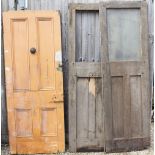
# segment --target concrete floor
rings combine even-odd
[[[67,152],[63,153],[59,153],[59,155],[75,155],[73,154],[78,155],[153,155],[154,153],[154,123],[152,123],[151,126],[151,147],[148,149],[140,151],[127,152],[123,153],[109,153],[99,152],[79,153],[71,153]],[[10,155],[9,150],[9,146],[7,145],[2,145],[1,154],[4,155]]]

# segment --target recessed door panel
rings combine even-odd
[[[117,77],[116,75],[114,78],[114,76],[111,78],[112,82],[111,84],[112,88],[112,97],[113,113],[113,133],[115,138],[120,138],[124,137],[124,109],[123,111],[124,107],[123,96],[124,96],[123,87],[124,83],[123,85],[123,77],[119,76]]]
[[[54,69],[55,65],[54,54],[55,56],[54,49],[54,19],[50,18],[37,18],[37,36],[39,45],[38,45],[40,65],[40,89],[55,89],[55,73]]]
[[[58,120],[57,122],[58,117],[57,110],[56,108],[44,108],[46,109],[41,109],[41,132],[43,136],[57,136],[58,128],[57,130],[58,124]]]
[[[23,137],[32,136],[32,131],[33,133],[32,129],[33,125],[32,127],[33,124],[32,119],[32,110],[28,109],[16,109],[15,114],[16,112],[15,118],[16,118],[15,122],[16,120],[16,129],[17,137]]]
[[[142,85],[141,87],[142,83],[141,82],[142,80],[140,75],[136,76],[130,76],[130,83],[131,99],[131,131],[132,137],[141,137],[142,135]]]
[[[14,79],[14,90],[18,91],[19,90],[28,90],[29,88],[30,83],[29,68],[29,53],[27,52],[29,47],[28,46],[28,19],[22,18],[18,19],[12,19],[11,22],[11,30],[12,38],[11,36],[12,45],[13,63],[14,75],[13,73]],[[22,64],[20,61],[22,58]]]

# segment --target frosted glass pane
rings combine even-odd
[[[109,57],[110,61],[129,60],[139,60],[140,58],[141,53],[140,36],[140,10],[138,9],[108,9],[107,11],[107,15],[108,33],[108,45]]]

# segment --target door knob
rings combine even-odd
[[[35,54],[36,52],[36,50],[33,46],[30,50],[31,54]]]

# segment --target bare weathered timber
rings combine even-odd
[[[69,145],[70,151],[74,151],[91,150],[95,149],[99,151],[103,149],[107,152],[116,151],[124,151],[144,149],[150,145],[150,102],[149,67],[148,37],[147,8],[146,2],[117,1],[108,1],[104,2],[100,2],[98,7],[94,4],[78,4],[72,3],[70,6],[69,45],[69,65],[69,77],[70,81],[69,86]],[[99,79],[101,82],[101,100],[102,116],[101,123],[102,130],[100,130],[100,141],[94,134],[98,128],[96,126],[97,122],[94,115],[99,112],[94,113],[97,103],[94,99],[97,96],[95,90],[96,86],[94,80]],[[100,26],[98,31],[99,35],[94,34],[94,22],[98,25],[96,20],[93,19],[97,8],[99,12],[99,19]],[[100,59],[93,59],[94,54],[93,51],[100,55]],[[94,40],[97,36],[99,41],[98,48],[94,48],[96,45]],[[83,33],[83,27],[87,28]],[[93,36],[91,39],[88,37]],[[100,49],[96,51],[95,49]]]
[[[100,23],[102,14],[100,13],[98,4],[78,4],[72,3],[69,7],[70,12],[69,29],[69,76],[69,148],[71,152],[81,151],[88,150],[86,151],[95,150],[104,150],[104,116],[103,114],[104,110],[103,106],[104,101],[103,94],[103,76],[105,76],[105,67],[106,57],[102,69],[101,66],[101,54],[103,58],[103,49],[101,48],[100,39],[101,41],[100,30],[104,23]]]
[[[146,2],[106,2],[102,4],[107,10],[107,25],[108,42],[104,44],[108,47],[110,69],[111,95],[111,100],[112,104],[110,109],[105,105],[105,115],[110,113],[110,118],[112,117],[112,124],[105,131],[106,136],[109,135],[113,135],[107,140],[106,145],[106,151],[125,151],[135,149],[142,149],[148,147],[150,144],[150,93],[149,80],[148,43],[148,34],[147,11],[147,6]],[[132,43],[132,38],[134,38],[134,43]],[[105,120],[110,119],[106,117],[105,117]],[[133,33],[131,33],[131,28]],[[134,26],[134,29],[131,27]],[[128,46],[132,45],[132,47]],[[105,126],[106,129],[106,123]]]

